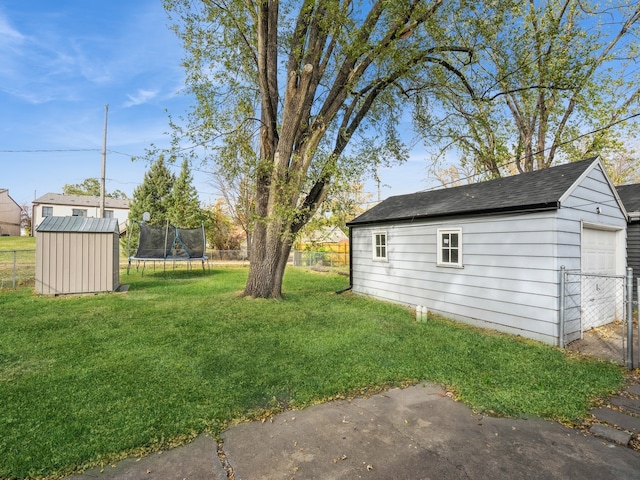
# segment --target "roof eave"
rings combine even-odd
[[[348,228],[362,226],[385,223],[400,222],[413,222],[419,220],[431,220],[445,218],[453,218],[466,216],[470,217],[494,215],[509,213],[531,213],[535,212],[556,210],[560,208],[560,201],[555,201],[536,204],[521,206],[504,207],[492,209],[487,209],[474,211],[448,212],[450,213],[431,215],[418,215],[366,221],[358,222],[349,222],[345,224]]]

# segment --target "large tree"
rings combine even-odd
[[[494,177],[545,168],[557,163],[600,155],[606,160],[620,157],[625,152],[620,121],[638,116],[640,91],[635,65],[640,7],[636,1],[612,0],[599,5],[581,0],[507,0],[489,1],[477,3],[472,13],[463,11],[455,27],[475,45],[475,62],[463,71],[472,89],[462,88],[458,79],[445,69],[438,73],[445,84],[448,78],[453,80],[448,88],[417,89],[414,97],[419,108],[436,99],[440,109],[416,109],[419,121],[431,145],[437,146],[436,155],[443,159],[449,149],[459,160],[462,168],[471,178]]]
[[[69,195],[100,196],[100,181],[96,178],[89,178],[78,184],[65,184],[62,189],[63,193]],[[123,192],[117,189],[110,193],[108,192],[104,195],[109,198],[122,199],[128,199],[127,195]]]
[[[250,270],[245,295],[256,297],[280,297],[283,275],[295,234],[308,222],[324,199],[337,171],[351,171],[357,176],[365,169],[372,170],[381,158],[403,158],[406,154],[395,128],[405,106],[404,81],[420,74],[427,82],[429,65],[439,65],[457,76],[460,66],[470,59],[470,48],[447,37],[451,11],[465,6],[439,0],[422,0],[353,2],[349,0],[202,0],[165,0],[165,5],[184,44],[188,91],[197,99],[185,131],[192,142],[210,148],[224,143],[229,134],[248,124],[259,133],[259,152],[255,168],[255,208]]]

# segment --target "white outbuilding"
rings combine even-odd
[[[580,337],[583,330],[620,318],[621,302],[611,299],[603,278],[625,276],[627,213],[600,160],[593,158],[547,169],[464,186],[391,197],[349,222],[351,241],[351,288],[355,292],[406,305],[425,307],[431,312],[476,325],[515,334],[549,343],[563,345]],[[568,297],[561,285],[562,271],[583,274],[580,289],[563,304]]]

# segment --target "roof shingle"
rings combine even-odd
[[[475,215],[506,212],[557,209],[562,196],[597,159],[591,158],[546,169],[488,181],[456,187],[390,197],[353,220],[346,225],[351,226],[392,221],[408,221],[416,219],[448,216]]]

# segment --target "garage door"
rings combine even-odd
[[[610,323],[617,319],[621,319],[624,309],[624,279],[613,277],[617,274],[618,246],[618,232],[614,231],[584,228],[582,236],[582,286],[581,291],[582,331]]]
[[[591,228],[584,228],[582,239],[582,273],[593,273],[615,275],[617,272],[616,268],[617,252],[617,231],[600,230]]]

